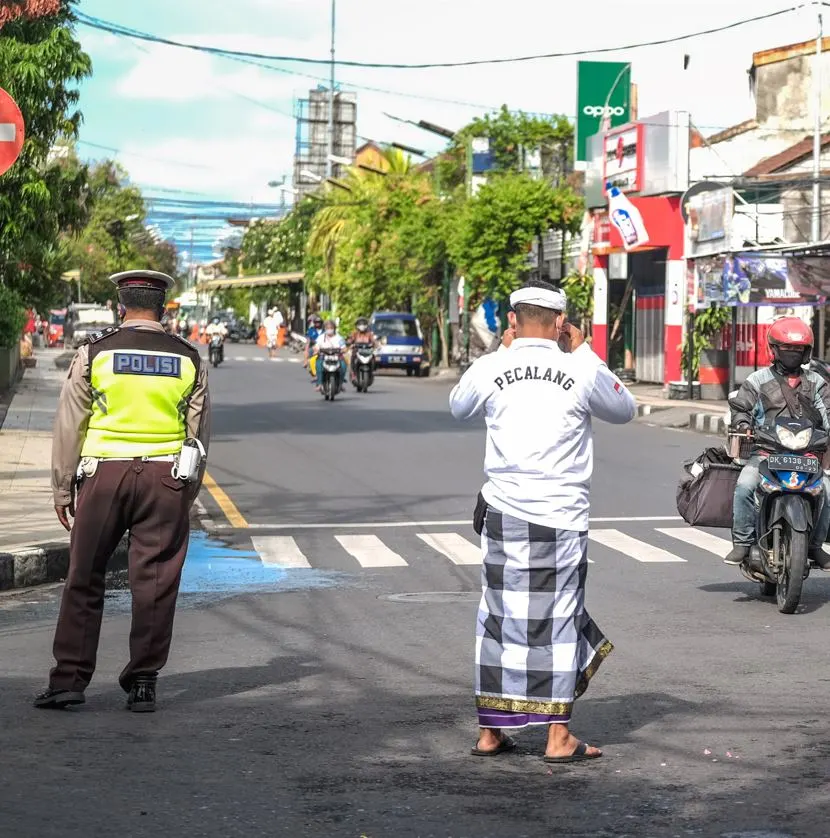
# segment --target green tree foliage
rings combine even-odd
[[[592,275],[575,273],[565,278],[562,283],[562,287],[567,297],[570,313],[575,323],[587,337],[591,334],[592,329],[594,306],[594,280]]]
[[[268,273],[294,272],[303,270],[306,253],[306,247],[313,219],[319,207],[319,201],[307,197],[282,219],[278,221],[262,220],[253,223],[246,231],[242,242],[241,253],[244,274],[249,275]]]
[[[0,348],[8,349],[14,347],[20,338],[26,319],[26,310],[23,300],[19,294],[11,289],[0,285]]]
[[[574,128],[566,117],[554,115],[546,118],[510,112],[505,105],[497,114],[477,118],[457,133],[444,157],[438,164],[440,181],[443,189],[452,190],[463,184],[466,166],[466,151],[468,142],[475,138],[489,138],[496,172],[521,172],[527,168],[529,153],[538,148],[541,158],[542,174],[548,180],[561,182],[569,168],[573,157]]]
[[[83,298],[85,302],[96,301],[101,302],[113,298],[114,290],[108,277],[116,271],[143,268],[155,270],[175,276],[177,271],[177,250],[170,242],[156,242],[146,229],[146,208],[140,189],[129,184],[126,172],[117,164],[111,161],[105,161],[95,166],[88,174],[88,193],[89,219],[81,234],[66,238],[64,252],[71,267],[81,269]]]
[[[73,35],[73,0],[63,0],[59,15],[33,20],[20,19],[4,25],[0,39],[0,78],[2,85],[19,103],[26,126],[26,141],[19,159],[12,169],[0,178],[0,276],[5,284],[19,291],[26,300],[44,308],[59,296],[60,276],[66,266],[59,247],[60,232],[80,229],[85,219],[84,188],[86,176],[83,167],[69,166],[49,159],[50,151],[61,138],[76,136],[81,120],[78,104],[78,83],[91,73],[91,62]]]
[[[305,272],[313,287],[330,295],[342,320],[350,326],[357,317],[379,309],[414,310],[427,314],[433,302],[438,260],[442,250],[440,203],[433,192],[429,178],[411,171],[409,158],[395,149],[384,152],[390,170],[384,175],[351,167],[341,186],[329,193],[327,203],[315,216],[309,241],[308,253],[311,260],[316,260],[316,270]]]
[[[567,187],[554,187],[544,180],[536,180],[525,174],[506,173],[490,179],[462,209],[456,221],[454,233],[450,240],[450,253],[456,267],[464,275],[470,303],[475,306],[486,296],[504,299],[515,289],[522,275],[528,270],[527,257],[534,237],[552,228],[576,233],[582,224],[583,200]]]

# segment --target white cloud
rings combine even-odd
[[[231,136],[193,138],[185,137],[169,138],[149,143],[133,142],[125,145],[122,152],[129,166],[131,178],[135,183],[160,184],[232,201],[259,203],[272,203],[279,198],[266,184],[283,172],[282,162],[293,155],[293,140],[288,136],[276,139],[268,135],[256,135],[250,131],[243,130]],[[189,166],[184,166],[178,161],[188,162]]]

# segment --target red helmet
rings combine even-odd
[[[814,338],[812,329],[799,318],[795,317],[782,317],[774,322],[769,331],[767,340],[770,351],[774,359],[782,366],[792,368],[792,364],[781,364],[782,358],[779,351],[782,346],[800,347],[802,353],[799,366],[809,363],[814,345]]]

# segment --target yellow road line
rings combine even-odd
[[[248,528],[249,526],[247,521],[226,493],[222,490],[211,476],[207,473],[204,474],[203,485],[210,494],[219,507],[231,526],[235,528]]]

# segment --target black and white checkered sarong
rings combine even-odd
[[[483,594],[478,614],[476,638],[476,701],[482,726],[519,726],[569,721],[574,700],[586,690],[588,682],[613,647],[584,609],[584,591],[587,572],[587,532],[550,529],[518,519],[489,507],[481,539],[484,553]]]

